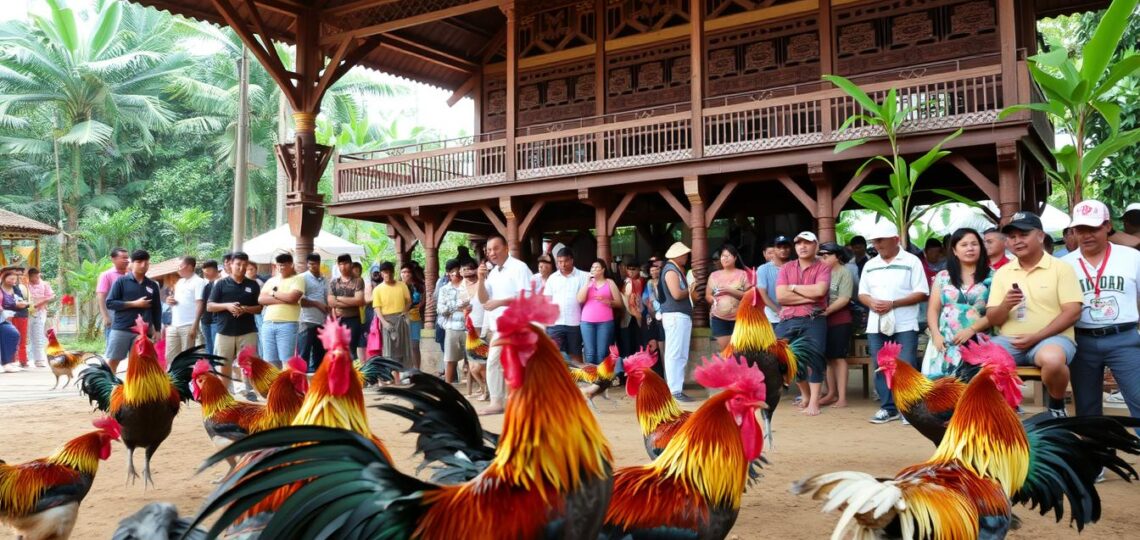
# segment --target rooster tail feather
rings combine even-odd
[[[799,381],[804,379],[808,372],[808,366],[814,365],[819,366],[827,364],[822,357],[822,353],[805,338],[801,337],[794,340],[786,347],[790,354],[777,356],[782,362],[787,364],[787,372],[785,376],[785,384],[790,385],[792,380]]]
[[[1063,515],[1063,498],[1069,499],[1070,519],[1080,532],[1087,523],[1095,522],[1100,518],[1101,503],[1094,481],[1104,467],[1130,481],[1138,478],[1136,470],[1119,456],[1118,451],[1134,455],[1140,454],[1140,440],[1128,428],[1140,427],[1140,419],[1123,417],[1087,416],[1072,418],[1053,418],[1045,412],[1024,421],[1029,445],[1029,471],[1023,487],[1010,498],[1016,504],[1026,503],[1032,508],[1038,507],[1042,516],[1053,510],[1055,520],[1059,522]]]
[[[434,464],[436,471],[433,475],[433,481],[441,482],[445,478],[465,481],[475,477],[494,459],[497,436],[484,432],[474,408],[454,387],[429,374],[417,373],[410,377],[411,385],[406,387],[386,387],[379,390],[382,394],[399,398],[409,404],[383,403],[375,407],[410,420],[412,424],[407,432],[417,434],[416,451],[424,456],[420,469]]]
[[[117,377],[108,364],[104,363],[91,364],[79,373],[80,387],[81,393],[88,397],[89,401],[95,404],[98,409],[105,412],[109,411],[112,393],[115,387],[120,385],[124,382]]]
[[[394,374],[404,369],[402,364],[387,357],[378,355],[367,359],[360,367],[358,371],[364,376],[364,386],[371,386],[381,381],[390,382],[394,380]]]
[[[169,364],[168,375],[172,384],[177,390],[182,401],[187,402],[193,399],[190,383],[195,364],[200,360],[206,360],[212,368],[219,368],[225,364],[225,358],[204,352],[204,346],[199,345],[178,354]]]
[[[247,452],[270,452],[254,458],[233,471],[223,484],[210,496],[191,525],[196,526],[221,509],[225,509],[207,535],[216,537],[274,489],[297,482],[306,482],[275,511],[268,516],[262,536],[282,539],[324,537],[375,537],[380,523],[395,530],[412,531],[422,511],[421,497],[437,487],[398,472],[372,440],[353,431],[315,426],[293,426],[254,434],[217,453],[206,461],[208,465]]]
[[[206,536],[204,529],[191,528],[189,519],[180,517],[176,508],[172,503],[156,503],[148,504],[132,515],[119,521],[119,525],[113,534],[112,540],[140,540],[163,539],[176,540],[180,539],[189,540],[205,540]]]

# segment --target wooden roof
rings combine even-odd
[[[57,229],[53,227],[16,213],[0,209],[0,237],[7,238],[15,238],[20,239],[24,238],[33,239],[43,236],[54,235],[58,233]]]

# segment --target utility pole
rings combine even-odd
[[[238,120],[236,132],[236,144],[234,166],[235,171],[232,240],[233,251],[241,251],[246,230],[246,214],[248,183],[248,141],[249,107],[248,97],[249,85],[249,65],[248,50],[243,44],[242,51],[242,56],[238,63],[239,81],[239,95]]]

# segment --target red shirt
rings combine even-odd
[[[823,284],[825,292],[822,298],[813,303],[782,307],[779,313],[781,320],[809,316],[813,310],[817,308],[821,310],[827,307],[828,295],[827,291],[830,284],[831,268],[821,260],[817,259],[813,264],[805,269],[801,269],[801,264],[797,259],[781,266],[777,279],[777,286],[784,285],[806,285]]]
[[[1003,253],[1002,257],[995,263],[991,263],[991,269],[996,270],[1000,268],[1006,264],[1010,262],[1010,259]]]

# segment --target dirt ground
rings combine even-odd
[[[820,514],[818,501],[792,496],[787,490],[792,481],[810,474],[840,470],[857,470],[879,475],[893,475],[900,467],[928,458],[934,448],[912,428],[896,422],[878,427],[865,421],[874,411],[873,403],[856,398],[847,409],[826,409],[822,416],[810,418],[797,413],[786,396],[774,419],[775,446],[769,455],[771,462],[758,488],[746,493],[733,536],[742,539],[791,538],[826,538],[835,524],[836,516]],[[102,464],[90,494],[82,505],[74,539],[109,539],[118,521],[151,501],[170,501],[185,515],[194,512],[212,488],[211,482],[223,472],[219,467],[195,476],[194,470],[213,450],[201,424],[200,407],[191,403],[176,419],[172,435],[154,456],[153,471],[158,488],[144,492],[141,484],[124,487],[126,451],[117,442],[109,461]],[[45,456],[61,443],[92,428],[89,423],[95,417],[85,399],[67,389],[67,396],[46,401],[0,404],[0,431],[6,439],[0,447],[0,458],[12,463]],[[1140,487],[1114,477],[1099,486],[1104,508],[1101,521],[1086,530],[1083,538],[1128,538],[1140,528]],[[611,401],[598,400],[601,424],[613,448],[617,467],[638,464],[647,461],[631,401],[620,391],[611,391]],[[401,434],[405,422],[374,409],[370,411],[370,424],[399,460],[403,470],[411,470],[418,461],[412,454],[412,437]],[[1025,508],[1014,509],[1026,521],[1023,528],[1010,534],[1010,538],[1035,539],[1079,538],[1076,530],[1065,523],[1058,524]],[[485,428],[498,432],[502,416],[487,419]],[[379,399],[370,390],[365,397],[369,404]],[[141,469],[141,451],[135,461]]]

